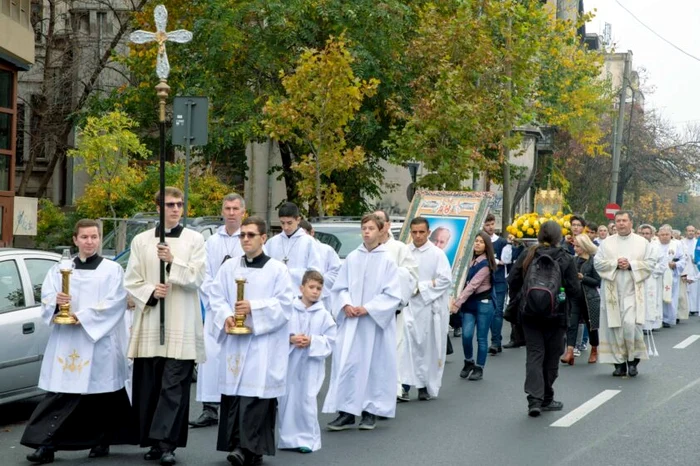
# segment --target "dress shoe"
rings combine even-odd
[[[261,466],[263,463],[263,459],[262,455],[256,455],[252,454],[247,457],[247,459],[246,466]]]
[[[461,370],[460,375],[461,378],[467,378],[475,366],[474,362],[470,360],[465,360],[463,369]]]
[[[167,466],[176,464],[176,460],[174,451],[170,450],[168,450],[163,452],[160,460],[160,464],[164,466]]]
[[[426,401],[431,400],[431,396],[429,394],[427,390],[427,388],[420,388],[418,391],[418,399],[421,401]]]
[[[548,403],[543,403],[541,407],[542,412],[543,411],[561,411],[563,408],[563,403],[559,401],[553,400]]]
[[[503,345],[502,347],[506,349],[518,348],[524,346],[524,343],[520,342],[510,341],[509,342]]]
[[[530,405],[528,409],[528,416],[532,417],[536,417],[540,416],[542,410],[540,405]]]
[[[35,452],[28,454],[26,457],[27,460],[33,463],[42,464],[52,463],[54,460],[54,450],[51,448],[42,446],[38,448]]]
[[[245,455],[241,448],[239,447],[230,452],[227,456],[227,460],[234,466],[244,466],[245,462]]]
[[[195,420],[189,422],[189,425],[194,428],[206,427],[216,425],[219,423],[218,416],[216,411],[205,409],[199,417]]]
[[[561,363],[570,365],[574,365],[575,360],[574,351],[574,347],[572,346],[568,346],[566,351],[563,357],[560,359]]]
[[[355,424],[355,416],[351,414],[343,412],[340,412],[338,417],[327,425],[328,430],[333,431],[340,431],[352,428]]]
[[[634,359],[634,361],[630,362],[628,362],[628,373],[630,377],[635,377],[638,375],[638,371],[637,366],[640,360],[638,359]]]
[[[589,364],[597,363],[598,351],[596,346],[592,346],[588,361]]]
[[[626,364],[615,364],[615,370],[612,375],[616,377],[626,376],[627,374]]]
[[[109,445],[97,445],[90,450],[88,457],[91,458],[95,458],[104,457],[109,455]]]
[[[144,455],[144,459],[150,461],[155,460],[159,460],[163,456],[163,452],[161,451],[159,447],[153,446],[155,447],[151,447],[149,451],[145,454]]]

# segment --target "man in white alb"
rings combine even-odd
[[[335,250],[330,245],[323,243],[316,238],[315,231],[311,223],[303,219],[300,222],[300,227],[306,231],[315,241],[323,268],[321,272],[324,278],[323,293],[322,300],[327,311],[331,308],[331,292],[340,268],[341,263],[338,255]]]
[[[694,226],[690,225],[685,228],[686,235],[681,241],[687,258],[685,267],[681,276],[681,283],[685,283],[687,289],[688,315],[697,315],[700,308],[700,294],[699,272],[694,260],[695,251],[697,243],[695,236],[696,230]]]

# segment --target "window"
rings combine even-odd
[[[0,108],[12,109],[14,100],[13,93],[13,87],[14,75],[11,71],[7,70],[0,69]]]
[[[39,304],[41,301],[41,288],[44,280],[48,272],[57,262],[53,260],[45,259],[25,259],[24,261],[29,274],[31,286],[33,291],[35,304]]]
[[[17,104],[17,111],[16,146],[16,158],[15,160],[16,166],[20,166],[23,164],[24,154],[25,130],[25,104]]]
[[[0,154],[0,191],[10,191],[11,163],[10,156],[6,155]]]
[[[0,111],[0,150],[11,150],[11,140],[10,140],[12,132],[12,115],[8,113],[4,113]]]
[[[5,312],[12,311],[26,306],[26,301],[24,296],[24,292],[18,270],[15,260],[5,260],[0,263],[0,313]]]

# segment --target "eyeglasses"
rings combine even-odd
[[[178,208],[182,208],[184,204],[182,201],[178,201],[180,202],[166,202],[165,205],[168,208],[172,209],[176,207]]]
[[[256,237],[257,236],[261,236],[261,234],[259,233],[255,233],[242,232],[241,231],[240,236],[242,239],[250,238],[251,239]]]

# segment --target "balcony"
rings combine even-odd
[[[34,38],[35,34],[30,22],[31,6],[31,0],[0,0],[0,58],[13,64],[20,69],[27,70],[34,62]]]

